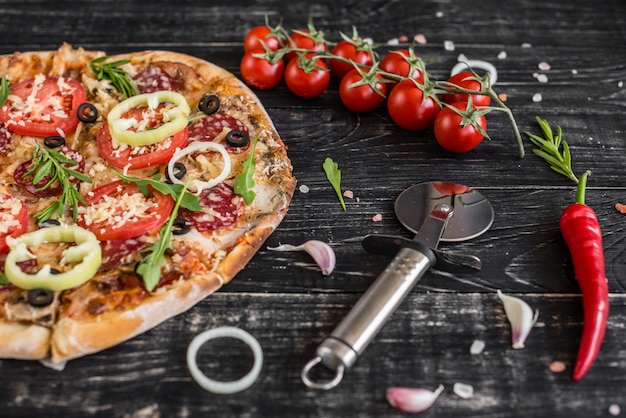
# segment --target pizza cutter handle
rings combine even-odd
[[[341,380],[344,370],[350,368],[356,361],[358,356],[362,353],[414,286],[425,273],[436,261],[433,251],[424,245],[414,240],[405,244],[387,267],[354,306],[343,320],[319,346],[316,351],[317,356],[306,365],[302,372],[302,380],[308,387],[325,390],[335,387]],[[310,376],[311,369],[320,363],[331,370],[335,370],[335,376],[331,381],[319,382],[313,381]]]

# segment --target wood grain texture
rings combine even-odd
[[[305,29],[308,17],[335,42],[356,25],[360,34],[383,44],[400,36],[424,35],[428,43],[415,46],[435,78],[444,79],[460,54],[494,63],[499,70],[498,92],[504,93],[522,131],[537,131],[535,115],[562,126],[574,157],[574,171],[592,170],[586,202],[596,210],[602,228],[612,311],[604,344],[594,367],[580,383],[569,381],[582,327],[582,305],[570,258],[558,228],[558,215],[574,198],[574,186],[550,170],[525,144],[526,158],[520,160],[509,123],[503,114],[488,114],[490,139],[468,154],[454,155],[441,151],[431,132],[409,133],[395,126],[384,107],[368,114],[353,114],[340,103],[336,79],[322,97],[312,100],[298,99],[282,84],[273,90],[257,92],[289,149],[298,183],[309,187],[308,194],[297,190],[285,220],[247,267],[228,286],[187,312],[124,344],[68,364],[62,373],[31,362],[0,360],[0,417],[193,417],[210,415],[224,417],[404,417],[383,398],[389,386],[447,387],[433,408],[420,417],[606,417],[611,403],[626,408],[626,329],[626,217],[615,210],[615,203],[626,203],[626,180],[624,175],[626,79],[626,3],[620,0],[529,1],[464,0],[308,1],[255,0],[153,2],[0,0],[0,52],[56,49],[63,42],[112,54],[145,49],[175,50],[209,60],[238,75],[244,33],[265,20],[295,29]],[[411,236],[393,216],[393,200],[407,186],[430,179],[458,182],[478,188],[492,203],[496,216],[490,231],[466,243],[442,244],[441,249],[480,256],[484,269],[475,275],[455,275],[432,271],[424,277],[337,388],[326,392],[310,391],[300,382],[300,369],[387,264],[388,257],[368,254],[361,248],[360,239],[370,232]],[[211,395],[194,383],[185,367],[185,352],[192,337],[203,330],[228,324],[248,330],[263,345],[265,360],[261,376],[251,389],[233,396]],[[495,290],[524,298],[540,315],[524,350],[512,350],[510,328]],[[243,374],[251,361],[248,351],[224,341],[210,345],[199,357],[207,372],[226,378]],[[325,278],[306,253],[276,253],[265,248],[283,243],[298,244],[311,238],[330,242],[337,255],[337,269]],[[342,187],[355,192],[344,213],[320,166],[326,157],[333,157],[342,171]],[[455,381],[474,385],[475,397],[464,400],[451,392]],[[487,342],[481,355],[469,355],[469,347],[476,338]],[[556,359],[568,365],[565,373],[551,373],[547,366]],[[454,42],[454,51],[444,49],[445,40]],[[537,73],[547,75],[548,83],[538,82]],[[539,70],[540,62],[550,63],[550,70]],[[382,45],[381,56],[396,47]],[[381,213],[382,222],[371,220]],[[531,99],[541,93],[540,103]]]

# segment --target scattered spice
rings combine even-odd
[[[382,214],[377,214],[373,216],[372,221],[374,222],[378,222],[382,221]]]
[[[345,190],[343,193],[343,196],[350,199],[353,199],[354,197],[353,191],[349,190]]]
[[[414,41],[419,44],[424,45],[427,43],[427,39],[426,39],[425,35],[421,34],[416,34],[414,37]]]
[[[501,101],[506,102],[508,98],[507,94],[503,93],[499,93],[501,94],[498,94],[498,97]]]
[[[626,214],[626,206],[625,204],[617,203],[615,206],[616,210],[623,214]]]
[[[561,373],[565,371],[567,367],[565,363],[560,361],[553,361],[549,366],[549,370],[553,373]]]

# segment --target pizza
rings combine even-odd
[[[17,52],[0,58],[0,358],[38,360],[55,365],[117,345],[187,310],[231,280],[245,266],[285,216],[296,185],[286,147],[261,103],[252,91],[225,69],[193,56],[167,51],[142,51],[113,56],[65,44],[55,51]]]

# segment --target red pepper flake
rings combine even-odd
[[[626,214],[626,206],[625,204],[617,203],[615,206],[616,210],[623,214]]]
[[[549,366],[549,370],[553,373],[561,373],[565,371],[567,367],[566,364],[560,361],[553,361]]]

